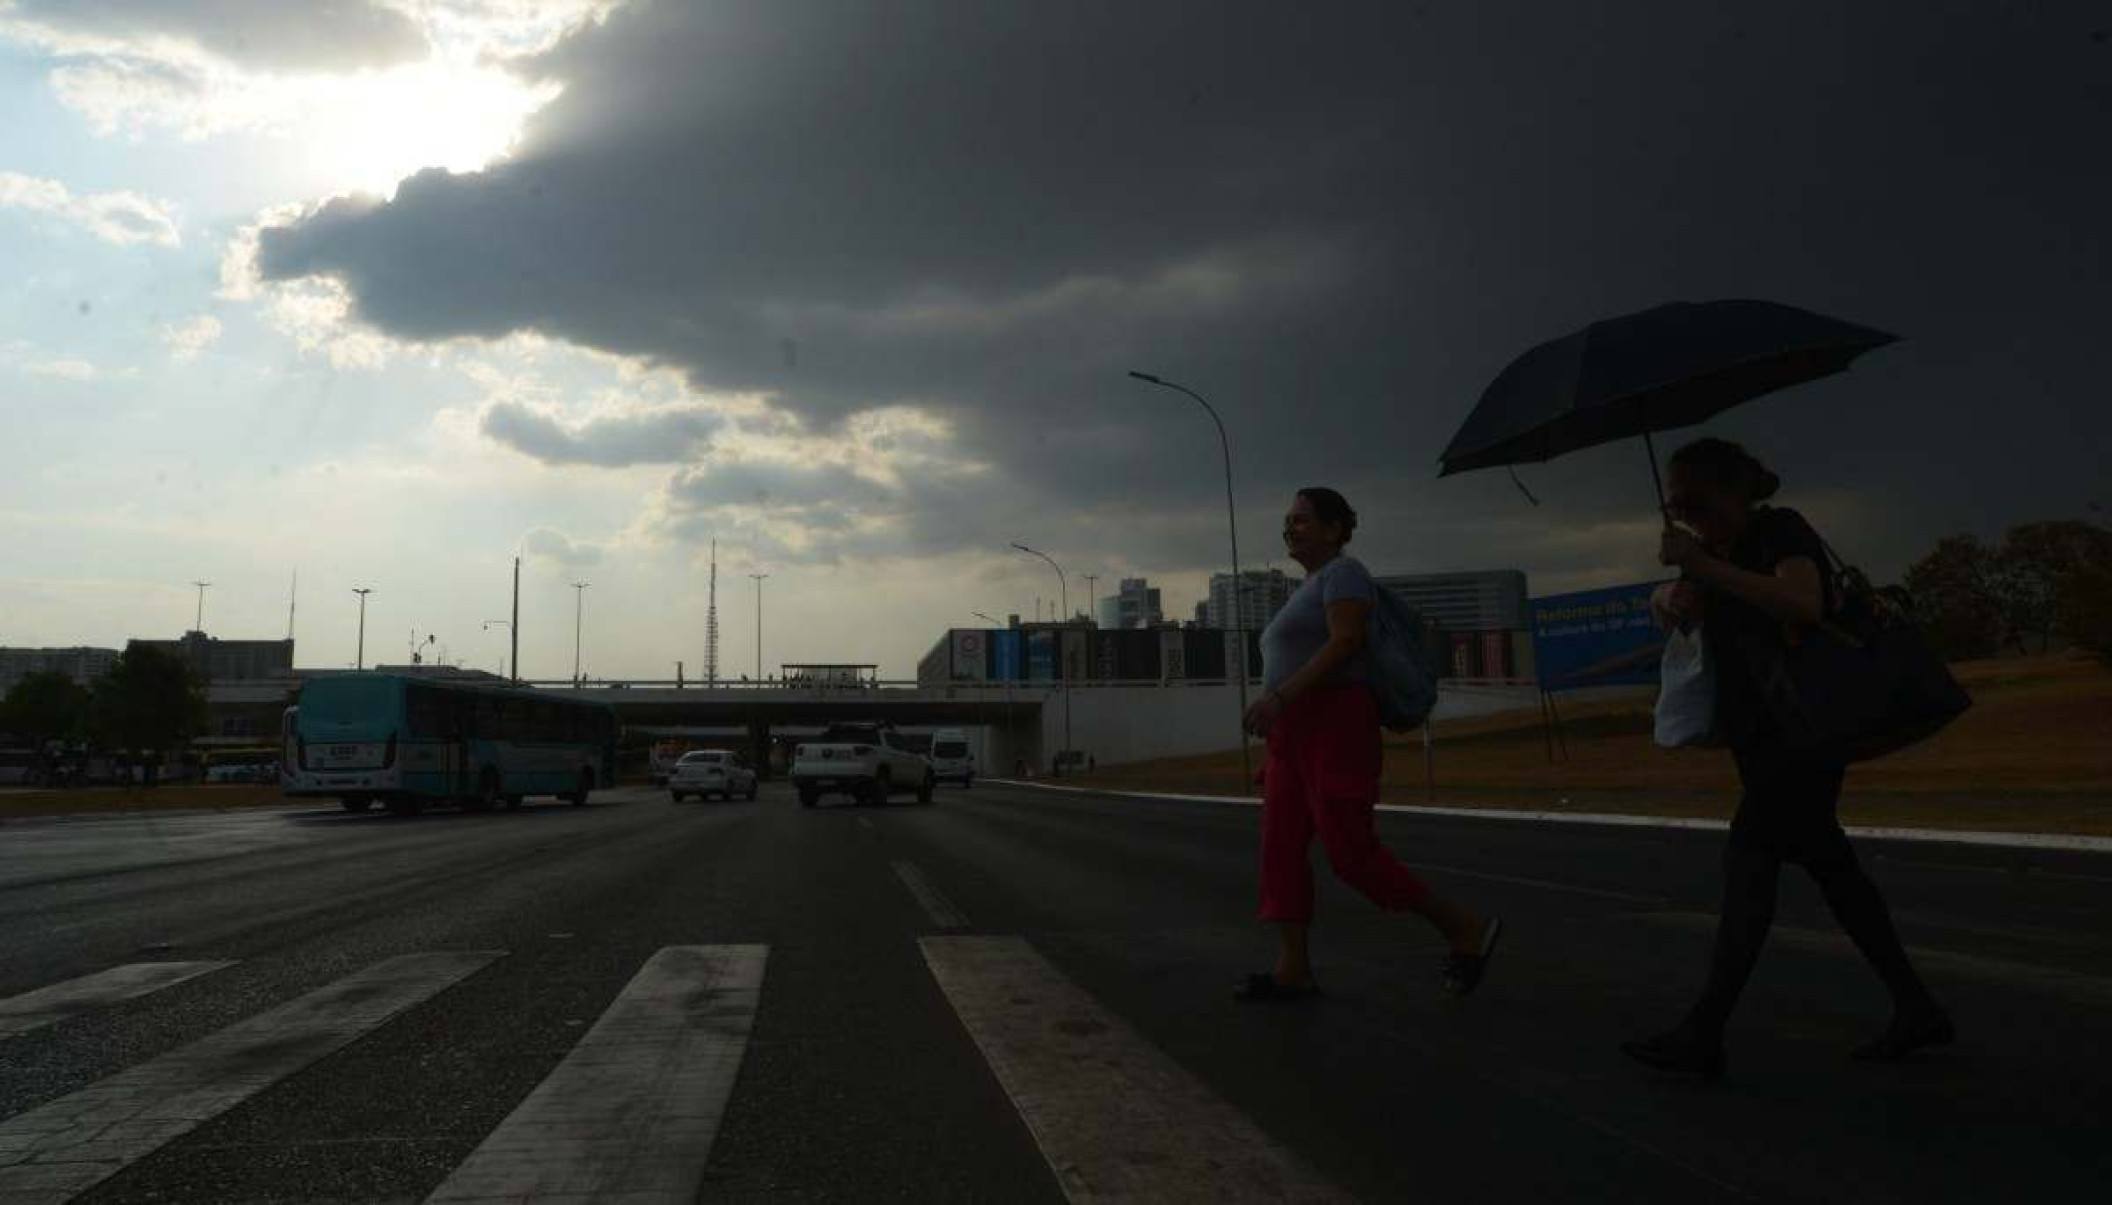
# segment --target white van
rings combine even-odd
[[[959,730],[936,731],[932,737],[929,755],[936,781],[957,781],[965,788],[972,786],[976,771],[974,758],[965,733]]]

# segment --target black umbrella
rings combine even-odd
[[[1536,346],[1517,358],[1492,382],[1442,455],[1440,476],[1478,468],[1542,462],[1569,452],[1626,437],[1641,436],[1648,445],[1654,477],[1658,471],[1651,433],[1699,423],[1730,407],[1772,391],[1841,372],[1859,355],[1895,341],[1894,335],[1788,306],[1758,300],[1724,300],[1704,303],[1674,303],[1595,323],[1567,336]]]

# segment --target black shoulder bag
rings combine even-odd
[[[1876,591],[1861,571],[1843,564],[1828,544],[1820,571],[1829,576],[1834,604],[1826,620],[1815,626],[1794,628],[1779,644],[1748,650],[1757,684],[1782,745],[1791,753],[1831,762],[1850,763],[1879,757],[1926,739],[1968,709],[1971,700],[1930,646],[1914,619],[1911,596],[1899,587]]]

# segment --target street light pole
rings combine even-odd
[[[1057,661],[1062,680],[1062,693],[1064,704],[1064,753],[1070,752],[1073,744],[1070,688],[1070,676],[1064,663],[1063,624],[1059,624],[1057,634]],[[1059,574],[1060,603],[1066,624],[1069,617],[1067,598],[1067,582],[1064,570],[1048,554],[1014,541],[1013,548],[1044,560]]]
[[[359,619],[355,670],[363,670],[363,655],[364,613],[368,595],[373,592],[371,588],[359,587],[352,590],[359,598],[358,608]]]
[[[768,578],[769,574],[751,573],[747,575],[756,582],[756,678],[759,685],[763,680],[763,597],[762,582]]]
[[[575,690],[579,689],[581,684],[581,658],[583,623],[583,592],[591,583],[584,581],[576,581],[571,584],[575,591],[575,659],[573,681]]]
[[[1087,617],[1097,627],[1097,596],[1096,585],[1099,575],[1091,574],[1081,574],[1086,583],[1088,592]]]
[[[1248,738],[1244,726],[1247,703],[1248,671],[1246,661],[1247,644],[1242,603],[1242,582],[1238,553],[1235,503],[1229,441],[1224,424],[1217,412],[1201,395],[1186,387],[1145,372],[1132,370],[1128,375],[1143,382],[1185,394],[1204,408],[1211,418],[1220,437],[1225,483],[1231,551],[1233,598],[1233,627],[1236,643],[1238,698],[1241,715],[1242,791],[1250,790],[1253,778]]]

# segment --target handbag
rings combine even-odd
[[[1821,571],[1829,576],[1836,605],[1822,623],[1797,630],[1771,649],[1750,650],[1754,676],[1780,744],[1794,754],[1842,764],[1877,758],[1926,739],[1966,712],[1972,701],[1927,641],[1914,617],[1912,598],[1903,589],[1875,590],[1861,571],[1845,565],[1828,545]]]
[[[1699,624],[1689,628],[1676,628],[1668,634],[1660,661],[1661,684],[1654,710],[1653,738],[1658,747],[1673,748],[1715,744],[1716,675]]]

